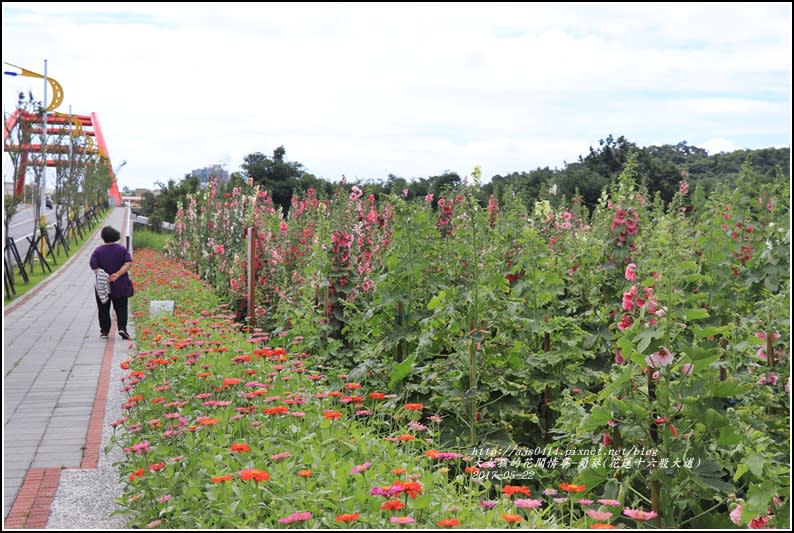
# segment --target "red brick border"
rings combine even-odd
[[[95,469],[98,465],[102,435],[102,430],[109,388],[110,372],[114,354],[115,336],[115,325],[109,333],[109,338],[106,344],[101,367],[91,415],[88,426],[84,451],[80,469]]]
[[[60,468],[31,468],[28,473],[9,513],[5,521],[4,528],[45,528],[49,518],[51,505],[54,499],[60,479]]]

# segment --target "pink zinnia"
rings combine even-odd
[[[537,509],[543,505],[543,501],[540,499],[533,499],[515,499],[514,504],[517,508],[532,509]]]
[[[372,464],[372,463],[368,461],[364,463],[356,466],[354,466],[351,470],[351,474],[357,474],[363,472],[369,468]]]
[[[607,521],[613,516],[613,512],[604,511],[600,511],[592,509],[588,509],[586,512],[588,516],[597,521]]]
[[[414,522],[415,521],[413,517],[407,516],[393,516],[391,517],[390,518],[390,522],[397,524],[409,524]]]
[[[641,521],[645,521],[650,520],[656,517],[657,513],[653,511],[647,512],[642,510],[628,509],[624,509],[623,514],[635,520]]]

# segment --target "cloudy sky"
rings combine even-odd
[[[390,174],[408,178],[432,176],[451,170],[467,176],[475,164],[481,164],[484,177],[544,167],[561,168],[611,133],[643,146],[687,142],[715,153],[742,148],[785,147],[791,144],[792,7],[790,3],[505,4],[449,3],[428,4],[128,3],[2,3],[2,60],[43,74],[46,59],[48,74],[61,83],[66,98],[58,111],[98,115],[114,166],[127,161],[118,176],[120,187],[152,187],[156,181],[181,180],[190,170],[220,163],[230,172],[238,170],[245,156],[257,151],[269,155],[282,144],[288,160],[299,162],[317,177],[383,180]],[[42,79],[2,76],[4,113],[13,112],[20,89],[43,98]]]

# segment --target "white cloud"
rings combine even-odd
[[[706,149],[709,154],[712,155],[724,152],[730,152],[741,148],[732,141],[724,138],[713,138],[705,141],[701,144],[701,147]]]
[[[258,151],[269,154],[279,145],[316,175],[332,180],[341,177],[382,178],[391,173],[411,178],[453,170],[466,175],[476,163],[482,164],[486,176],[547,166],[560,167],[612,132],[639,144],[710,139],[750,148],[791,143],[791,6],[783,4],[497,4],[59,3],[3,3],[3,59],[39,72],[46,57],[50,74],[64,86],[65,102],[77,113],[98,113],[113,159],[129,161],[119,178],[122,185],[147,186],[158,180],[181,179],[189,170],[222,161],[235,171],[247,154]],[[3,77],[3,103],[7,112],[14,104],[17,89],[40,91],[39,80]]]

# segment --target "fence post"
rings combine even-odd
[[[248,322],[249,328],[253,329],[255,325],[255,312],[254,295],[256,268],[255,270],[256,254],[256,240],[254,227],[249,227],[246,229],[247,243],[247,285],[248,300],[247,304]]]
[[[131,257],[133,252],[132,245],[133,247],[132,234],[132,224],[133,224],[131,216],[131,209],[127,206],[127,216],[126,239],[126,247]]]

